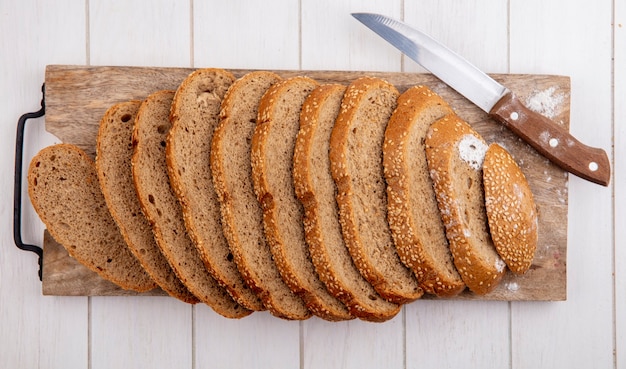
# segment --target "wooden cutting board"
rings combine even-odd
[[[487,296],[477,296],[467,291],[453,299],[510,300],[566,300],[566,278],[568,174],[551,163],[501,125],[487,117],[485,113],[430,74],[367,72],[317,71],[274,71],[284,77],[305,75],[324,83],[330,82],[346,84],[360,76],[369,75],[383,78],[394,84],[401,92],[414,85],[421,84],[426,85],[446,99],[457,113],[477,130],[488,143],[498,142],[509,150],[526,175],[536,200],[539,217],[539,240],[537,252],[531,269],[524,276],[516,276],[508,272],[498,287]],[[143,99],[152,92],[162,89],[176,89],[179,84],[193,69],[183,68],[101,67],[51,65],[47,67],[45,77],[46,129],[64,142],[76,144],[93,157],[99,122],[106,109],[115,103],[132,99]],[[43,277],[42,285],[44,295],[137,295],[121,289],[80,265],[46,232],[44,239]],[[497,80],[508,87],[533,109],[551,117],[559,124],[569,130],[570,94],[570,81],[568,77],[541,75],[508,75],[492,75]],[[230,70],[239,78],[249,70]],[[143,295],[165,295],[158,289]]]

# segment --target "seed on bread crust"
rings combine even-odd
[[[160,287],[170,295],[188,303],[195,303],[199,301],[184,285],[176,276],[170,265],[156,243],[151,225],[143,213],[133,183],[131,164],[133,149],[131,144],[135,118],[141,104],[141,100],[134,100],[115,104],[106,111],[100,122],[96,145],[96,164],[100,185],[108,207],[124,238],[130,249],[146,270]]]
[[[370,77],[363,77],[352,82],[348,87],[343,97],[341,109],[332,131],[330,147],[331,173],[337,187],[337,200],[343,237],[355,264],[361,273],[373,286],[379,294],[389,301],[400,304],[412,301],[421,297],[423,293],[414,275],[400,260],[394,245],[387,220],[387,206],[386,185],[383,172],[383,154],[384,134],[389,118],[396,107],[399,93],[395,87],[382,79]]]
[[[538,237],[537,216],[537,211],[531,190],[522,171],[512,157],[502,146],[493,143],[487,151],[483,166],[483,177],[486,207],[490,231],[497,251],[512,272],[519,274],[525,273],[531,266],[537,246]]]
[[[452,296],[461,292],[465,286],[453,263],[443,223],[439,214],[432,182],[428,170],[424,140],[429,127],[435,121],[452,112],[451,107],[439,96],[425,86],[414,86],[403,93],[398,99],[398,106],[392,115],[386,130],[383,151],[384,172],[387,183],[388,209],[388,218],[394,241],[400,258],[405,265],[413,270],[421,286],[426,292],[439,296]]]
[[[426,138],[426,150],[429,167],[435,190],[437,201],[445,227],[455,265],[465,283],[476,294],[486,294],[496,287],[504,274],[506,265],[498,255],[489,234],[486,216],[481,171],[476,166],[478,162],[482,165],[483,157],[479,154],[487,148],[484,140],[464,121],[452,113],[432,124]],[[462,142],[471,144],[459,147]]]

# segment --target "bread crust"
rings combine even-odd
[[[328,155],[330,133],[340,107],[340,102],[346,87],[338,84],[327,84],[316,88],[304,102],[300,118],[300,129],[298,133],[294,156],[294,181],[295,191],[304,208],[304,223],[305,235],[313,263],[320,278],[330,292],[347,306],[351,314],[363,320],[375,322],[382,322],[393,318],[400,310],[400,306],[384,300],[362,276],[354,265],[341,235],[336,202],[336,189],[330,173],[330,162]],[[324,110],[333,107],[335,99],[339,99],[336,110],[332,117],[323,116]],[[331,194],[321,190],[321,181],[328,183],[335,189]],[[329,222],[335,223],[335,227],[323,226]],[[323,157],[320,164],[317,154]]]
[[[224,288],[223,289],[207,270],[196,247],[188,235],[184,224],[182,210],[174,193],[170,186],[166,167],[165,150],[167,134],[171,126],[169,119],[169,111],[175,91],[157,91],[147,97],[142,104],[137,115],[133,135],[134,150],[132,164],[134,183],[143,212],[151,223],[157,243],[180,279],[193,294],[219,314],[229,318],[240,318],[249,315],[251,311],[236,303]]]
[[[487,216],[493,241],[497,251],[512,272],[518,274],[524,274],[531,266],[537,246],[538,238],[538,227],[537,210],[531,189],[522,171],[508,151],[494,142],[488,148],[483,166],[483,178]]]
[[[352,82],[348,87],[342,101],[342,106],[331,135],[330,148],[331,173],[337,187],[337,200],[343,237],[355,264],[361,273],[372,285],[381,296],[391,302],[400,304],[412,301],[421,297],[423,292],[413,274],[401,262],[396,252],[386,218],[387,208],[382,161],[382,146],[384,138],[384,129],[395,106],[399,93],[395,87],[382,79],[367,77],[362,77]],[[362,147],[379,153],[375,157],[367,158],[374,163],[355,169],[357,158],[363,158]],[[365,112],[369,109],[376,109],[376,113],[385,115],[376,121],[358,120],[362,107]],[[361,132],[368,132],[369,128],[376,131],[376,138],[366,135],[356,136]],[[375,234],[382,240],[380,244],[371,237]],[[393,269],[394,273],[386,273],[383,268]],[[370,139],[378,141],[370,144],[364,139]],[[385,99],[391,99],[394,103],[388,103]],[[369,227],[372,222],[376,227]],[[375,194],[372,189],[379,191]],[[373,204],[370,199],[376,200]]]
[[[219,115],[222,98],[235,79],[232,73],[218,68],[206,68],[194,71],[180,84],[172,102],[170,118],[172,125],[167,136],[166,155],[167,167],[171,185],[181,205],[186,229],[197,248],[204,263],[215,280],[240,304],[246,308],[254,311],[265,310],[258,296],[248,288],[235,264],[222,228],[218,198],[213,184],[210,161],[211,140],[219,121]]]
[[[156,284],[129,250],[118,228],[109,212],[99,185],[95,164],[89,156],[79,148],[70,144],[56,144],[43,149],[36,154],[31,161],[28,172],[28,191],[33,207],[54,239],[64,246],[70,256],[103,278],[112,282],[124,289],[144,292],[155,288]]]
[[[385,177],[387,185],[389,223],[398,254],[403,263],[414,272],[421,286],[427,293],[447,297],[456,295],[466,287],[454,266],[436,200],[432,182],[428,171],[424,140],[429,127],[435,121],[453,112],[444,100],[425,86],[414,86],[400,95],[397,108],[392,115],[386,130],[383,151],[383,161]]]
[[[184,285],[176,276],[168,262],[156,244],[150,224],[143,214],[134,188],[131,168],[132,146],[132,134],[135,117],[141,103],[140,99],[116,104],[107,109],[100,122],[96,145],[96,165],[100,186],[110,212],[120,230],[129,249],[159,286],[171,296],[188,303],[195,303],[200,302]]]
[[[292,291],[302,298],[310,311],[317,316],[330,321],[353,319],[345,305],[330,295],[315,273],[304,237],[301,206],[293,192],[292,164],[295,139],[299,126],[299,113],[305,97],[319,84],[308,77],[294,77],[277,83],[271,86],[259,103],[257,124],[252,141],[251,159],[255,192],[263,210],[264,230],[277,266],[283,279]],[[271,152],[278,147],[286,152],[288,164],[273,158]],[[288,111],[285,117],[280,118],[279,113],[283,109]],[[283,142],[275,139],[278,134],[283,138]],[[289,212],[289,217],[284,216]]]
[[[270,249],[263,232],[263,214],[254,192],[250,159],[251,151],[251,139],[255,129],[258,112],[258,103],[265,91],[272,85],[283,78],[271,72],[258,71],[246,74],[232,84],[222,102],[220,116],[220,123],[213,137],[211,153],[211,161],[213,180],[220,204],[224,232],[238,268],[247,284],[261,299],[272,315],[285,319],[299,320],[308,319],[311,315],[300,297],[296,296],[283,281],[273,260]],[[247,179],[236,183],[234,178],[228,176],[232,171],[231,165],[243,164]],[[248,221],[252,224],[244,230],[239,212],[247,210],[250,214]],[[242,111],[241,103],[243,99],[252,106],[252,111]],[[229,160],[228,155],[234,155],[236,148],[242,151],[243,158],[237,157]],[[236,186],[241,192],[238,198]]]
[[[474,131],[467,123],[454,114],[450,114],[432,124],[426,138],[426,153],[438,204],[455,264],[463,280],[473,293],[482,295],[492,291],[498,284],[505,272],[506,265],[497,254],[489,233],[486,216],[482,180],[482,162],[487,145],[479,134]],[[474,150],[469,155],[461,147]],[[467,142],[468,146],[460,146],[461,142]]]

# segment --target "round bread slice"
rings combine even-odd
[[[145,292],[157,286],[130,251],[108,209],[99,184],[95,164],[89,156],[76,146],[68,144],[58,144],[42,149],[31,161],[28,173],[28,193],[34,208],[54,239],[62,245],[73,258],[102,277],[126,289]]]
[[[497,253],[490,236],[488,228],[482,178],[482,166],[487,146],[481,136],[455,114],[450,114],[432,124],[425,141],[428,164],[433,182],[437,200],[455,264],[464,282],[474,293],[482,295],[488,293],[496,287],[504,274],[506,265]]]
[[[522,171],[508,151],[496,143],[490,145],[487,151],[483,165],[483,180],[487,217],[490,231],[496,250],[505,262],[511,271],[517,274],[524,274],[531,266],[537,246],[538,238],[538,226],[537,211],[532,192]]]
[[[198,299],[192,294],[188,290],[176,276],[171,267],[156,244],[150,224],[142,212],[133,183],[131,164],[131,158],[133,153],[132,142],[132,135],[136,114],[141,104],[139,100],[115,104],[106,111],[100,122],[96,146],[96,166],[100,185],[108,207],[126,242],[131,251],[158,285],[170,295],[188,303],[197,303]]]
[[[251,312],[235,302],[225,289],[220,286],[207,270],[198,251],[186,231],[181,207],[170,185],[166,164],[165,150],[166,138],[171,126],[169,118],[171,105],[175,91],[159,91],[148,96],[139,109],[136,119],[133,134],[134,153],[131,160],[134,183],[143,212],[151,224],[158,245],[180,279],[195,296],[208,305],[219,314],[229,318],[240,318],[250,314]]]
[[[453,296],[461,292],[466,286],[455,268],[436,200],[432,181],[429,175],[424,142],[428,129],[432,123],[453,111],[444,100],[425,86],[415,86],[404,92],[398,99],[398,107],[392,115],[386,130],[383,151],[383,161],[385,177],[387,184],[388,208],[388,218],[391,231],[399,256],[403,263],[413,271],[425,292],[439,296]]]
[[[304,208],[304,229],[313,264],[320,278],[330,292],[347,306],[351,314],[363,320],[381,322],[393,318],[400,310],[400,306],[384,300],[360,274],[353,262],[342,237],[336,200],[336,188],[330,172],[330,161],[329,157],[330,135],[341,106],[341,102],[346,86],[328,83],[317,88],[308,96],[303,105],[300,117],[300,129],[297,137],[294,156],[294,179],[295,191]]]
[[[263,213],[255,195],[252,182],[251,156],[251,141],[255,129],[258,112],[258,104],[263,94],[275,83],[281,80],[280,76],[270,72],[258,71],[248,73],[233,83],[222,102],[220,117],[220,123],[213,136],[211,152],[211,166],[215,188],[220,204],[224,232],[235,262],[248,285],[261,299],[271,314],[285,319],[300,320],[309,318],[311,314],[300,297],[296,296],[283,281],[273,260],[270,249],[263,232]]]
[[[296,138],[299,128],[299,116],[304,100],[319,83],[307,77],[295,77],[273,84],[263,96],[259,104],[257,124],[252,140],[251,160],[255,192],[263,210],[264,230],[277,266],[283,279],[294,293],[302,297],[308,309],[314,314],[326,320],[342,320],[354,318],[349,312],[346,306],[330,294],[316,273],[305,240],[303,224],[303,209],[295,194],[293,179],[293,158]]]
[[[238,303],[250,310],[264,310],[261,301],[245,283],[235,263],[222,228],[218,198],[213,185],[210,161],[211,143],[215,129],[219,122],[219,114],[222,99],[235,78],[230,72],[215,68],[194,70],[179,86],[172,103],[170,119],[172,126],[167,137],[166,152],[167,167],[172,187],[182,207],[186,229],[197,248],[203,261],[212,275],[231,295]]]
[[[358,269],[382,297],[397,304],[409,302],[420,298],[423,293],[415,276],[400,260],[393,242],[387,219],[387,208],[386,185],[383,172],[383,151],[384,134],[389,118],[396,107],[399,93],[395,87],[382,79],[369,77],[362,77],[352,82],[348,87],[343,97],[341,109],[331,134],[330,147],[331,173],[337,187],[337,199],[343,238]]]

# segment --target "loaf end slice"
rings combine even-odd
[[[375,291],[371,284],[362,277],[354,264],[342,237],[336,199],[337,190],[331,175],[329,153],[331,132],[340,109],[342,100],[346,87],[338,84],[326,84],[317,88],[308,96],[303,105],[300,117],[300,127],[296,142],[294,157],[294,179],[295,191],[304,208],[304,223],[305,235],[313,264],[320,278],[330,292],[347,306],[351,314],[363,320],[378,322],[389,320],[400,311],[400,306],[385,300]]]
[[[211,154],[211,165],[214,185],[220,204],[224,233],[237,266],[247,284],[261,299],[264,305],[272,315],[285,319],[300,320],[309,318],[311,314],[300,297],[296,296],[283,281],[275,264],[263,230],[263,212],[254,192],[252,179],[251,156],[251,143],[257,120],[259,101],[265,92],[282,78],[274,73],[263,71],[255,71],[244,75],[232,84],[222,102],[219,125],[213,136]]]
[[[28,193],[34,208],[54,239],[62,245],[73,258],[102,277],[126,289],[144,292],[155,288],[156,284],[130,251],[108,209],[99,184],[95,164],[89,156],[76,146],[69,144],[57,144],[43,149],[32,158],[28,172]]]
[[[203,261],[212,275],[231,295],[238,303],[250,310],[263,310],[263,305],[259,299],[247,286],[238,270],[223,232],[218,199],[213,185],[210,161],[211,143],[216,128],[219,122],[219,115],[222,99],[235,78],[230,72],[216,68],[194,70],[179,86],[172,103],[170,118],[172,125],[167,137],[166,154],[168,172],[172,187],[182,207],[185,225],[189,235],[195,244]]]
[[[250,310],[246,309],[234,301],[224,288],[220,286],[207,270],[198,251],[186,231],[181,207],[170,185],[166,163],[166,138],[171,126],[169,118],[171,105],[175,91],[159,91],[148,96],[139,109],[136,119],[133,134],[134,152],[132,158],[132,169],[134,183],[142,209],[152,226],[157,244],[180,279],[195,296],[225,317],[240,318],[250,314]]]
[[[506,265],[497,253],[490,236],[487,222],[482,177],[482,167],[487,145],[480,135],[473,130],[468,124],[454,114],[450,114],[432,124],[426,138],[426,151],[430,173],[434,185],[437,201],[443,220],[455,265],[466,285],[476,294],[485,294],[491,291],[497,286],[505,271]]]
[[[531,189],[522,171],[508,151],[496,143],[490,145],[485,156],[483,167],[483,180],[485,195],[486,209],[489,228],[496,250],[513,273],[524,274],[530,267],[534,258],[538,240],[538,227],[537,210]]]
[[[425,292],[439,296],[452,296],[461,292],[466,286],[455,268],[436,200],[432,181],[429,174],[424,143],[427,131],[432,123],[453,111],[444,100],[425,86],[415,86],[404,92],[398,99],[398,107],[392,115],[386,130],[383,151],[385,178],[387,182],[388,210],[389,223],[399,256],[403,263],[413,271]]]
[[[310,312],[322,318],[329,320],[342,320],[354,318],[348,311],[346,306],[330,294],[319,278],[313,266],[304,235],[302,206],[296,197],[293,182],[293,158],[296,138],[299,128],[299,117],[302,105],[305,99],[319,83],[307,77],[295,77],[273,84],[264,95],[259,103],[257,124],[252,141],[251,160],[255,192],[263,210],[264,230],[277,266],[283,279],[293,292],[301,296]]]
[[[331,173],[337,187],[337,200],[343,237],[355,264],[361,273],[385,299],[398,304],[412,301],[421,297],[423,293],[414,275],[400,260],[393,242],[387,219],[387,208],[386,185],[383,172],[383,150],[384,134],[389,118],[396,107],[399,93],[394,86],[381,79],[369,77],[363,77],[351,83],[348,87],[342,101],[342,106],[331,135],[330,148]]]
[[[198,299],[192,294],[188,290],[176,276],[166,259],[156,244],[150,224],[142,212],[133,183],[131,161],[133,151],[132,144],[132,135],[136,114],[141,104],[139,100],[115,104],[106,111],[100,122],[96,146],[96,166],[100,185],[108,207],[126,242],[131,251],[154,280],[162,289],[172,296],[189,303],[197,303]]]

